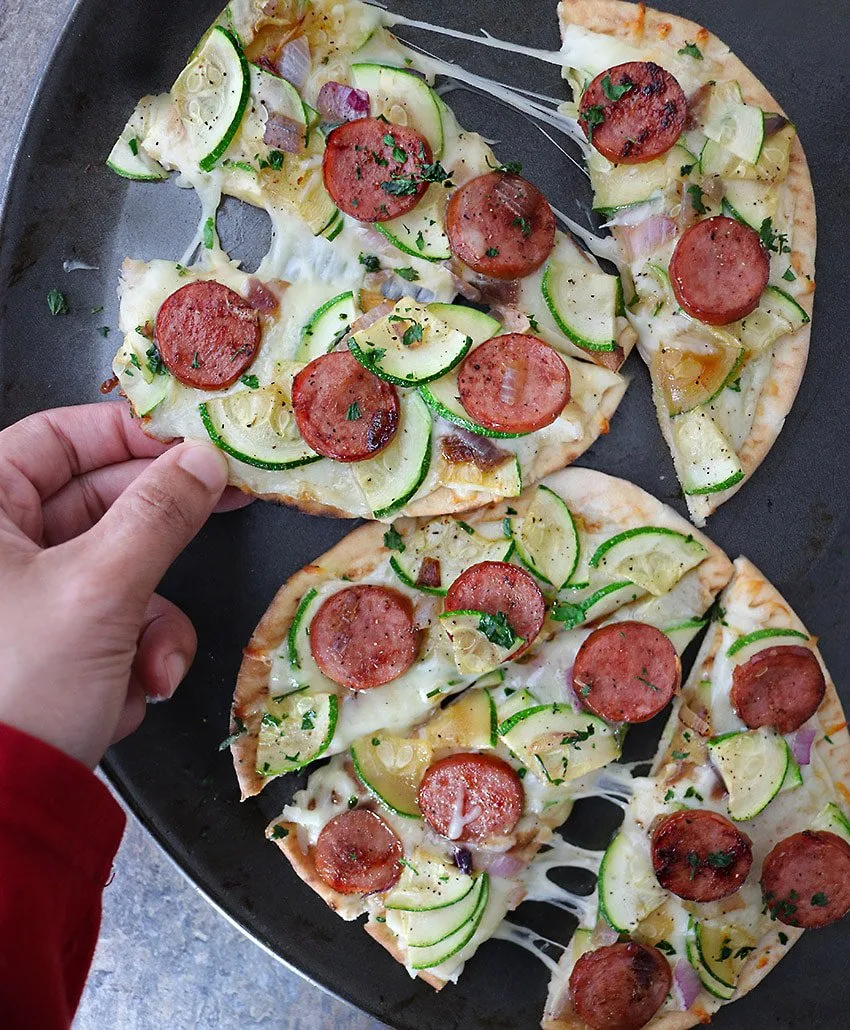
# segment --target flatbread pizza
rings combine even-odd
[[[309,512],[388,519],[464,510],[520,490],[579,457],[608,426],[627,384],[617,370],[636,340],[624,313],[620,280],[557,228],[553,210],[516,161],[502,164],[482,137],[463,128],[431,84],[425,58],[399,43],[381,24],[381,12],[357,2],[232,3],[207,32],[168,95],[142,98],[109,159],[113,169],[131,178],[163,178],[175,170],[203,203],[199,232],[182,262],[125,262],[120,283],[122,344],[112,370],[147,431],[158,437],[209,437],[229,454],[232,482],[249,492],[291,503]],[[271,249],[253,277],[245,274],[222,252],[215,215],[224,194],[267,210],[274,230]],[[536,283],[553,255],[564,272],[564,319],[541,330],[533,305],[519,307],[525,279]]]
[[[795,128],[771,94],[723,42],[696,23],[621,0],[562,0],[558,8],[566,74],[573,88],[575,104],[569,107],[591,144],[585,148],[596,210],[603,214],[620,249],[618,264],[631,285],[627,306],[641,355],[651,371],[656,410],[693,518],[699,526],[750,477],[766,457],[792,405],[806,365],[813,297],[816,225],[813,189],[804,153]]]
[[[232,752],[244,798],[257,793],[273,778],[331,756],[268,829],[302,877],[345,919],[368,914],[367,929],[412,972],[438,987],[457,979],[465,962],[529,891],[523,876],[540,846],[551,844],[553,831],[567,817],[576,797],[605,791],[604,776],[620,754],[624,722],[644,722],[665,708],[680,686],[680,652],[705,624],[704,614],[732,572],[727,558],[679,516],[633,485],[576,467],[553,475],[515,501],[477,510],[468,519],[398,520],[389,531],[373,523],[358,530],[290,580],[275,598],[247,647],[234,698]],[[585,685],[590,668],[600,672],[597,684]]]

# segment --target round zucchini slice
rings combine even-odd
[[[257,468],[274,471],[292,469],[321,460],[321,456],[310,449],[299,434],[292,408],[281,385],[273,384],[267,387],[240,391],[199,404],[200,417],[211,440],[229,455],[239,461]]]
[[[456,866],[421,850],[413,853],[404,865],[398,883],[387,895],[384,902],[385,908],[391,911],[416,912],[431,912],[452,906],[468,896],[478,882],[474,877],[461,873]]]
[[[357,776],[367,788],[386,808],[398,815],[416,819],[421,817],[417,802],[417,795],[420,782],[432,759],[432,748],[426,740],[403,738],[380,732],[373,735],[362,738],[351,745],[351,756]]]
[[[525,640],[514,633],[503,616],[502,620],[483,612],[472,610],[458,610],[441,613],[439,617],[450,642],[458,672],[464,676],[477,676],[491,671],[510,659],[523,647]]]
[[[477,904],[472,916],[456,931],[432,947],[408,947],[408,961],[412,969],[426,969],[438,966],[459,953],[473,938],[482,920],[489,896],[489,877],[487,872],[483,872],[477,882]]]
[[[328,749],[335,733],[338,716],[338,697],[333,694],[300,692],[277,701],[271,699],[263,716],[257,746],[256,771],[266,777],[281,775],[299,769],[316,760]]]
[[[693,537],[665,527],[645,527],[627,530],[608,539],[599,546],[590,559],[589,567],[613,582],[628,580],[656,596],[667,593],[688,571],[701,563],[708,555],[707,549]]]
[[[217,24],[210,31],[178,78],[171,91],[178,112],[189,134],[193,153],[202,171],[210,172],[227,150],[239,129],[250,96],[250,75],[248,63],[237,41],[230,31]]]
[[[607,275],[588,261],[574,264],[564,264],[553,259],[546,267],[541,282],[543,297],[560,331],[580,348],[592,351],[612,351],[616,349],[616,317],[623,307],[620,277]]]
[[[652,865],[648,844],[643,838],[638,839],[619,832],[604,854],[600,867],[597,887],[598,891],[600,913],[614,930],[628,934],[632,933],[643,920],[665,900],[667,893],[657,881]]]
[[[539,485],[531,502],[523,517],[511,519],[512,534],[519,556],[534,574],[557,588],[568,582],[573,575],[578,564],[579,554],[579,537],[572,515],[563,498],[545,485]]]
[[[715,421],[704,407],[698,407],[675,418],[672,423],[673,444],[677,455],[681,482],[685,495],[702,495],[721,492],[734,486],[744,478],[744,473],[737,455]]]
[[[434,262],[451,259],[451,251],[445,229],[445,215],[449,192],[438,183],[431,185],[414,209],[406,214],[390,221],[375,223],[375,228],[380,232],[397,248],[406,254]]]
[[[331,351],[347,333],[360,312],[350,290],[330,299],[320,306],[310,317],[302,330],[298,348],[295,355],[295,361],[306,363]]]
[[[585,712],[576,712],[569,704],[556,704],[537,705],[517,713],[499,726],[499,736],[514,755],[532,772],[554,785],[559,785],[578,778],[619,758],[621,749],[619,740],[610,726],[598,717]]]
[[[708,742],[709,754],[720,773],[728,792],[728,811],[731,819],[738,821],[752,819],[762,811],[779,792],[785,780],[791,756],[787,741],[773,729],[762,728],[751,731],[725,734]]]

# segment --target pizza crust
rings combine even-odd
[[[696,42],[706,59],[714,63],[720,77],[739,81],[746,101],[780,114],[785,112],[764,85],[720,39],[693,21],[622,0],[559,0],[558,13],[562,33],[570,23],[626,40],[637,46],[650,46],[661,53],[668,49],[674,52],[689,42]],[[742,487],[761,464],[778,436],[796,397],[807,362],[811,329],[811,322],[782,338],[775,347],[773,366],[760,395],[749,436],[738,453],[745,477],[733,487],[720,493],[687,497],[689,510],[696,524],[703,525],[708,516]],[[794,298],[811,318],[814,293],[814,264],[817,234],[814,195],[808,164],[799,137],[795,137],[791,150],[789,172],[784,185],[793,198],[792,263],[799,278],[810,277],[810,291]],[[671,452],[675,454],[669,417],[660,418],[662,432]]]

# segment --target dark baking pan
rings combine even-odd
[[[398,1028],[536,1028],[542,1011],[548,972],[530,954],[502,941],[484,944],[457,985],[438,994],[409,976],[354,924],[343,924],[300,882],[262,831],[301,781],[295,776],[276,783],[259,798],[241,805],[228,755],[217,750],[227,731],[229,699],[244,643],[281,581],[345,534],[351,525],[261,504],[213,520],[168,575],[163,591],[191,615],[201,637],[197,662],[174,702],[153,708],[140,732],[112,751],[104,765],[123,798],[192,880],[243,929],[309,978]],[[98,399],[98,384],[108,376],[116,333],[103,341],[96,327],[117,324],[116,278],[123,256],[179,258],[200,213],[194,193],[168,185],[127,184],[106,170],[103,160],[139,95],[166,89],[221,2],[79,0],[47,64],[19,144],[6,198],[0,244],[0,383],[4,423],[40,408]],[[812,168],[820,220],[817,299],[809,366],[788,424],[754,480],[710,521],[709,532],[732,556],[744,552],[773,580],[816,634],[847,703],[845,670],[850,666],[850,531],[846,512],[850,468],[847,341],[848,109],[847,51],[850,6],[830,0],[676,0],[674,12],[699,20],[731,45],[781,102],[797,125]],[[716,1017],[718,1028],[847,1026],[850,986],[846,971],[850,929],[846,922],[805,936],[763,986]],[[463,123],[496,140],[503,159],[519,158],[557,207],[578,219],[588,219],[589,193],[585,181],[532,124],[481,95],[456,91],[451,100]],[[608,435],[593,447],[582,462],[633,481],[681,509],[670,459],[657,430],[645,372],[635,356],[626,366],[634,381]],[[559,46],[554,2],[409,0],[394,6],[407,15],[546,48]],[[556,69],[512,54],[410,32],[407,38],[491,77],[566,96]],[[257,262],[269,239],[266,216],[228,201],[221,224],[225,242],[247,261]],[[601,846],[615,819],[610,809],[580,805],[569,834]],[[562,913],[528,904],[514,917],[563,940],[570,928]],[[45,296],[55,285],[69,296],[71,315],[51,318]],[[64,273],[62,261],[77,258],[99,269]]]

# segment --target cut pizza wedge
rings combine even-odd
[[[591,142],[585,148],[596,210],[602,212],[619,247],[627,316],[637,333],[639,350],[650,370],[658,418],[694,521],[699,525],[736,492],[764,460],[793,404],[806,364],[813,296],[816,231],[813,190],[804,153],[794,128],[770,93],[721,41],[694,22],[615,0],[563,0],[559,6],[565,73],[574,91],[574,104],[565,105]]]
[[[366,929],[414,974],[437,988],[457,979],[465,963],[528,892],[524,875],[534,857],[568,815],[575,799],[592,794],[604,769],[619,758],[628,722],[643,722],[664,709],[680,687],[680,652],[705,623],[704,615],[732,568],[720,550],[669,509],[630,484],[582,468],[558,472],[514,502],[475,511],[468,520],[400,520],[388,531],[374,524],[361,528],[283,586],[247,647],[234,698],[232,752],[244,798],[256,793],[273,777],[331,755],[268,830],[303,879],[347,920],[367,915]]]
[[[602,858],[598,878],[598,919],[583,928],[563,957],[551,984],[543,1026],[549,1030],[595,1028],[593,1005],[604,985],[622,1025],[683,1028],[705,1022],[722,1006],[750,991],[769,973],[806,928],[820,927],[850,913],[850,820],[847,815],[850,742],[840,701],[814,639],[781,595],[748,560],[739,557],[732,580],[722,594],[690,675],[675,703],[650,774],[633,780],[631,801],[619,831]],[[632,990],[641,969],[648,971],[640,990]]]

